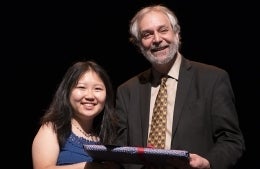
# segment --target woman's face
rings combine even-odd
[[[106,99],[106,90],[105,85],[101,79],[94,71],[90,70],[88,70],[79,80],[77,84],[72,90],[70,97],[70,102],[75,112],[75,115],[80,116],[89,120],[92,119],[100,113],[104,108],[105,103]]]

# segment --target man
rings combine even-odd
[[[154,105],[159,88],[160,80],[162,76],[167,76],[167,113],[165,149],[172,149],[187,150],[190,154],[188,165],[192,168],[205,169],[226,169],[234,167],[243,154],[245,149],[243,136],[239,127],[239,123],[234,101],[234,96],[229,77],[226,71],[211,65],[191,61],[183,57],[179,51],[180,43],[180,27],[177,19],[173,12],[166,7],[159,5],[155,5],[144,8],[137,12],[130,23],[131,41],[139,48],[142,53],[151,64],[151,68],[130,79],[118,87],[116,101],[116,109],[120,119],[120,127],[118,131],[118,135],[117,144],[127,146],[138,146],[147,147],[151,124]],[[139,165],[127,165],[126,168],[139,168],[144,167]],[[173,163],[173,167],[169,164],[166,168],[173,168],[177,166]]]

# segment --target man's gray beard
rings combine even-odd
[[[164,60],[157,60],[155,56],[149,51],[145,51],[143,47],[139,48],[141,49],[141,52],[150,63],[155,64],[165,64],[171,61],[174,57],[178,51],[179,45],[177,44],[171,44],[170,47],[169,53],[165,58]]]

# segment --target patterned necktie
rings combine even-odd
[[[148,140],[148,145],[155,148],[159,148],[164,149],[165,145],[166,135],[166,124],[167,104],[167,90],[166,85],[167,77],[163,77],[161,80],[160,88],[158,93],[156,99],[153,111],[152,121],[151,123],[151,127]]]

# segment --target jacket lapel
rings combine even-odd
[[[142,74],[141,74],[139,79],[141,83],[140,89],[140,93],[139,97],[142,99],[140,99],[141,105],[140,103],[141,121],[142,138],[144,138],[142,141],[142,143],[145,147],[147,143],[147,141],[146,143],[148,132],[149,120],[150,102],[150,98],[151,92],[150,94],[151,84],[151,69],[149,69]]]
[[[176,96],[173,121],[172,132],[172,138],[174,137],[178,124],[179,120],[181,117],[181,113],[185,104],[185,100],[188,96],[188,92],[189,94],[191,79],[192,81],[193,72],[191,68],[191,64],[190,61],[184,58],[182,58],[182,61],[180,69],[178,83]]]

